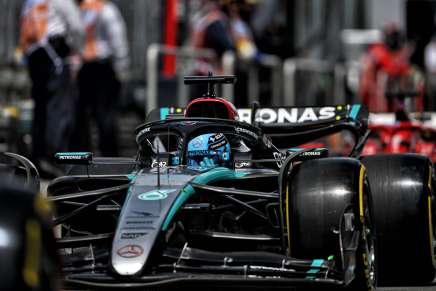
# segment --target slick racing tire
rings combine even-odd
[[[433,237],[434,233],[433,222],[434,176],[432,176],[432,164],[428,158],[414,154],[405,154],[401,155],[389,155],[369,156],[361,159],[367,170],[374,206],[374,217],[378,247],[379,274],[378,278],[381,285],[420,284],[432,282],[435,275]]]
[[[372,228],[371,209],[371,199],[369,193],[365,170],[359,161],[351,158],[326,158],[302,162],[291,171],[282,201],[284,205],[283,210],[287,235],[287,243],[290,256],[303,259],[325,259],[334,257],[336,268],[345,273],[344,282],[348,290],[375,290],[376,282],[375,243]],[[341,253],[341,248],[345,250]]]

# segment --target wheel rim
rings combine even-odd
[[[377,282],[376,263],[376,245],[375,232],[370,205],[372,205],[371,196],[369,189],[369,184],[367,178],[365,178],[364,187],[366,194],[364,200],[364,218],[362,226],[363,239],[365,248],[364,250],[365,256],[364,261],[365,271],[365,275],[367,283],[368,290],[375,290]]]
[[[367,280],[367,285],[369,290],[374,290],[376,285],[376,268],[375,245],[375,241],[372,230],[366,227],[364,227],[364,231],[365,251],[366,257],[364,262],[366,270],[367,273],[368,271]]]

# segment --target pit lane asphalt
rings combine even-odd
[[[433,285],[433,286],[407,287],[380,287],[375,290],[379,291],[436,291],[436,284]]]

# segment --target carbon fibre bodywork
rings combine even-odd
[[[346,186],[333,188],[331,195],[348,203],[334,211],[334,230],[327,230],[334,237],[336,249],[326,251],[332,256],[310,257],[289,256],[288,234],[289,220],[284,218],[284,208],[288,206],[287,189],[291,183],[293,170],[306,161],[325,157],[327,152],[321,149],[280,150],[272,143],[275,138],[290,147],[299,145],[318,137],[328,135],[344,129],[350,131],[357,140],[349,155],[357,156],[364,142],[366,129],[365,114],[355,107],[349,106],[338,114],[333,114],[330,119],[319,120],[301,125],[284,124],[277,126],[265,125],[254,126],[244,122],[212,118],[173,118],[146,123],[136,129],[139,151],[137,159],[95,159],[87,165],[83,165],[83,157],[78,157],[79,163],[70,170],[71,175],[54,180],[48,187],[48,192],[58,211],[55,223],[60,229],[57,244],[63,259],[66,288],[80,289],[135,288],[198,286],[276,287],[311,286],[347,287],[357,280],[357,264],[360,245],[363,239],[363,216],[360,223],[351,205],[361,205],[363,187]],[[187,142],[197,135],[217,131],[227,136],[233,148],[233,168],[216,167],[205,171],[194,170],[186,167]],[[346,164],[354,172],[360,170],[360,162],[353,158],[342,159],[330,158],[333,163]],[[341,186],[340,176],[332,184]],[[364,183],[362,176],[356,185]]]

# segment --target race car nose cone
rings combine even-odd
[[[141,270],[143,266],[141,263],[134,263],[125,262],[121,263],[114,265],[114,269],[119,275],[130,276],[134,275],[141,271]]]
[[[152,252],[156,240],[161,232],[163,223],[172,205],[185,181],[181,183],[182,185],[171,187],[156,189],[154,181],[156,175],[151,173],[151,176],[144,175],[136,178],[134,184],[129,188],[129,193],[120,216],[112,245],[111,260],[111,264],[114,271],[121,276],[130,276],[139,275],[146,267]],[[186,180],[193,178],[190,176],[186,176]],[[151,179],[152,185],[147,185]]]

